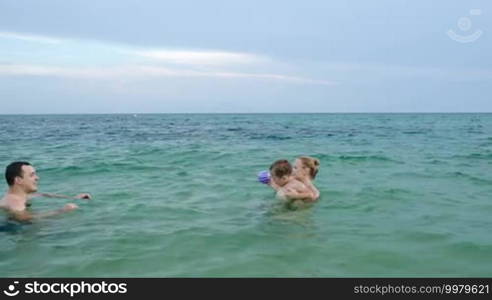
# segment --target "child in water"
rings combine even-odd
[[[299,160],[299,164],[296,160],[296,165],[295,167],[298,173],[294,175],[292,165],[286,160],[276,160],[270,167],[271,180],[267,183],[277,192],[277,197],[282,200],[292,203],[301,200],[304,202],[314,202],[319,197],[319,193],[312,185],[307,178],[306,168],[303,162]]]

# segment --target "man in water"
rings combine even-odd
[[[37,190],[37,186],[39,179],[33,166],[27,162],[13,162],[6,167],[5,176],[9,189],[5,195],[0,201],[0,208],[6,211],[11,219],[23,222],[28,222],[37,219],[56,215],[74,210],[79,207],[73,203],[69,203],[60,209],[48,212],[34,214],[26,209],[29,205],[28,200],[36,196],[40,196],[56,198],[79,199],[91,199],[91,194],[80,194],[72,197],[61,195],[38,193],[40,194],[34,194]]]

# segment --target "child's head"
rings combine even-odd
[[[318,172],[320,166],[320,162],[318,159],[311,157],[303,156],[296,159],[294,169],[297,177],[298,176],[309,176],[310,179],[314,179],[316,176]]]
[[[292,166],[287,160],[283,159],[282,160],[278,160],[273,163],[270,167],[270,172],[272,180],[279,186],[284,186],[290,179],[292,172]]]

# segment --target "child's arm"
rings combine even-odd
[[[271,179],[268,183],[268,185],[274,189],[276,191],[277,191],[281,188],[272,180]]]

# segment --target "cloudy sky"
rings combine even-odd
[[[376,1],[209,1],[113,0],[98,1],[84,0],[0,0],[0,114],[47,113],[112,113],[257,112],[492,112],[492,1],[419,1],[382,0]]]

